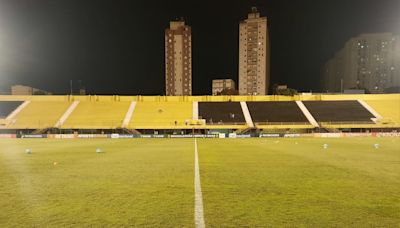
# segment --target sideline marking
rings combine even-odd
[[[197,139],[195,138],[194,146],[195,148],[195,179],[194,183],[195,191],[195,227],[198,228],[205,228],[203,204],[202,194],[200,177],[199,164],[198,154]]]

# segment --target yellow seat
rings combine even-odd
[[[106,101],[82,101],[72,113],[66,121],[61,128],[66,129],[108,129],[119,128],[121,127],[126,114],[130,106],[130,102]]]
[[[384,122],[388,122],[388,120],[390,120],[395,123],[400,124],[400,99],[391,99],[389,100],[368,100],[365,102],[369,105],[377,112],[383,117]]]
[[[69,102],[45,101],[31,101],[28,105],[17,114],[13,119],[8,122],[8,128],[13,129],[41,129],[50,128],[54,127],[56,123],[67,110],[71,103]]]
[[[135,129],[160,129],[183,128],[191,128],[190,123],[192,119],[192,113],[193,107],[192,102],[178,102],[172,101],[170,102],[138,102],[134,111],[132,119],[128,127]]]

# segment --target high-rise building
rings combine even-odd
[[[248,18],[240,23],[239,30],[239,93],[242,95],[266,95],[268,92],[270,76],[270,48],[268,30],[267,21],[267,17],[260,17],[260,13],[258,12],[257,8],[253,7],[252,12],[248,14]]]
[[[349,89],[361,89],[371,93],[382,93],[400,89],[400,36],[388,33],[380,34],[363,34],[357,37],[352,38],[346,43],[344,48],[337,52],[334,57],[325,64],[323,72],[324,76],[324,90],[330,92],[342,92]]]
[[[231,79],[219,79],[215,80],[212,80],[212,93],[213,95],[217,95],[223,91],[228,89],[233,90],[237,89],[236,88],[235,82]]]
[[[11,95],[52,95],[52,93],[50,92],[35,88],[29,86],[19,85],[14,85],[12,86],[11,87]]]
[[[192,95],[192,62],[191,27],[187,26],[183,20],[177,21],[171,21],[169,28],[165,30],[165,70],[166,96],[173,96]]]

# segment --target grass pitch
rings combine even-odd
[[[344,139],[198,139],[198,144],[205,222],[207,227],[400,227],[400,140],[395,138],[353,138]],[[23,139],[19,140],[0,140],[0,227],[87,226],[194,227],[194,139],[60,140]],[[101,148],[105,153],[96,154],[96,148]],[[31,155],[24,153],[27,148],[33,150]],[[328,144],[328,149],[323,149],[323,144]],[[379,144],[379,149],[374,149],[374,144]]]
[[[199,144],[205,217],[206,223],[210,226],[217,224],[222,226],[253,227],[400,227],[400,142],[396,139],[376,139],[283,139],[261,140],[257,139],[241,140],[230,140],[228,144],[217,141],[204,141]],[[373,149],[376,143],[380,143],[380,149]],[[323,144],[328,144],[328,149],[323,149]]]
[[[191,227],[193,223],[194,202],[193,185],[193,142],[189,140],[182,141],[142,140],[89,140],[65,141],[49,140],[22,140],[0,141],[0,227],[12,226],[19,227],[39,227],[52,226],[56,227],[71,226],[85,227],[89,226],[100,227],[130,226],[167,227],[182,226]],[[25,154],[25,148],[32,148],[32,155]],[[96,148],[101,148],[104,153],[96,154]]]

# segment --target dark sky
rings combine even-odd
[[[164,94],[164,29],[169,25],[169,21],[178,17],[184,17],[192,28],[193,50],[193,94],[211,94],[211,80],[215,78],[231,78],[237,81],[238,67],[238,25],[240,20],[244,19],[253,5],[258,7],[262,15],[268,17],[271,43],[271,83],[283,83],[302,91],[319,91],[322,65],[350,38],[362,33],[381,32],[400,33],[400,0],[267,0],[261,1],[239,0],[220,1],[212,0],[151,0],[145,1],[129,0],[0,0],[0,89],[7,89],[12,84],[24,84],[48,90],[60,94],[68,93],[70,80],[74,80],[75,86],[81,79],[90,94],[124,94],[160,95]]]

